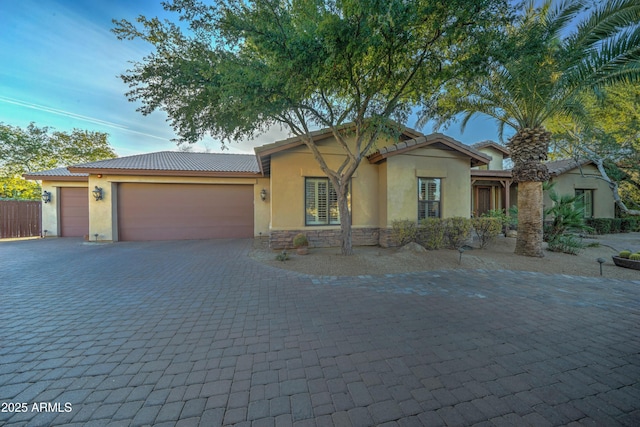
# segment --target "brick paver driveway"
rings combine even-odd
[[[251,241],[200,241],[141,243],[93,244],[67,239],[0,242],[0,425],[124,425],[211,426],[230,424],[259,426],[436,425],[640,425],[640,283],[509,272],[436,272],[376,277],[338,278],[301,276],[260,265],[246,257]]]

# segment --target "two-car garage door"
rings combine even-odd
[[[125,241],[196,239],[233,238],[253,238],[254,216],[253,195],[253,185],[222,185],[121,183],[118,187],[117,209],[118,213],[118,240]]]

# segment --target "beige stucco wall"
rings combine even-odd
[[[503,170],[503,161],[504,157],[503,153],[493,148],[489,147],[485,147],[477,150],[485,154],[486,154],[492,158],[488,166],[489,167],[476,167],[473,169]]]
[[[67,181],[45,181],[43,180],[41,184],[43,191],[49,191],[52,195],[52,199],[50,203],[42,203],[42,231],[46,230],[46,237],[56,237],[60,235],[60,220],[59,216],[60,208],[60,187],[87,187],[87,182]]]
[[[219,178],[197,177],[146,176],[103,175],[100,179],[97,175],[89,175],[89,190],[93,190],[96,185],[103,189],[103,200],[97,201],[90,195],[89,202],[89,234],[92,240],[97,233],[99,241],[118,241],[117,230],[117,194],[118,184],[124,182],[149,183],[213,184],[238,184],[254,186],[254,234],[258,236],[268,234],[270,193],[264,203],[260,198],[260,190],[269,188],[269,178]]]
[[[595,178],[600,176],[596,167],[592,165],[584,165],[582,169],[584,176],[582,176],[579,168],[574,169],[559,176],[552,178],[550,182],[555,183],[554,189],[558,195],[574,195],[576,189],[593,189],[593,201],[594,217],[599,218],[613,218],[615,215],[615,206],[612,193],[605,181]],[[553,205],[548,195],[545,191],[544,200],[544,205],[545,209]]]
[[[426,147],[406,153],[387,158],[387,173],[386,226],[391,226],[392,221],[406,219],[417,219],[418,205],[418,178],[441,178],[441,210],[442,217],[452,217],[456,216],[469,217],[471,210],[470,175],[469,158],[456,152],[443,150],[432,147]]]
[[[304,186],[306,177],[322,177],[326,176],[312,154],[306,147],[302,146],[284,152],[273,154],[271,158],[271,178],[270,182],[272,199],[271,208],[271,230],[319,229],[333,229],[340,227],[336,225],[326,226],[305,226]],[[379,222],[378,209],[378,175],[377,166],[363,160],[351,181],[352,224],[353,228],[364,227],[377,227]],[[320,145],[320,149],[329,167],[336,170],[344,159],[344,153],[340,148],[325,142]]]
[[[469,218],[471,207],[469,158],[456,152],[430,147],[426,147],[390,157],[378,164],[371,164],[367,160],[363,160],[351,181],[352,201],[352,222],[353,228],[390,227],[392,221],[403,219],[417,219],[418,200],[417,177],[442,178],[442,217],[464,216]],[[339,226],[305,226],[304,193],[305,177],[321,177],[325,176],[311,152],[305,147],[300,147],[283,152],[274,154],[271,157],[271,230],[324,229],[335,229]],[[338,167],[344,158],[342,150],[328,141],[320,145],[320,150],[330,168],[334,169]]]

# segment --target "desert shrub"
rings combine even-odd
[[[417,234],[417,243],[430,250],[436,250],[444,247],[445,241],[445,237],[446,225],[445,221],[439,218],[427,218],[420,221]]]
[[[610,229],[610,233],[620,233],[622,230],[622,219],[620,218],[610,218],[610,224],[611,222]]]
[[[307,238],[305,234],[301,233],[298,233],[293,239],[293,246],[296,248],[307,246],[309,245],[308,239]]]
[[[619,257],[624,258],[630,258],[628,257],[632,254],[631,251],[627,250],[624,250],[619,253]]]
[[[610,233],[611,225],[610,218],[591,218],[585,223],[591,227],[592,227],[596,234],[606,234]]]
[[[407,219],[405,220],[396,220],[392,221],[392,227],[391,236],[394,243],[400,246],[403,246],[411,242],[415,242],[417,237],[417,224],[413,221]]]
[[[471,224],[479,240],[480,248],[484,248],[499,235],[502,230],[504,222],[500,218],[492,217],[471,218]]]
[[[569,234],[565,235],[556,235],[553,239],[548,241],[548,250],[554,252],[561,252],[569,254],[576,255],[585,247],[576,236]]]
[[[446,226],[445,237],[448,247],[452,249],[456,249],[462,246],[470,236],[471,227],[471,223],[470,219],[461,217],[454,217],[445,219]]]
[[[630,261],[631,260],[640,260],[640,253],[634,253],[629,256]]]
[[[635,228],[635,219],[631,218],[621,218],[620,229],[621,232],[626,233],[633,231]]]

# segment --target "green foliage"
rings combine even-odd
[[[622,250],[624,251],[620,251],[618,256],[622,258],[629,258],[629,257],[632,253],[631,251],[627,250]]]
[[[23,180],[22,175],[26,173],[51,169],[58,167],[110,158],[117,157],[107,140],[107,134],[103,133],[86,131],[75,129],[71,133],[54,131],[47,127],[37,127],[33,122],[25,129],[0,123],[0,198],[39,199],[41,190],[39,185],[34,182]]]
[[[634,253],[629,256],[630,261],[631,260],[634,260],[639,261],[640,259],[640,253]]]
[[[587,225],[593,229],[596,234],[609,234],[611,231],[611,218],[590,218],[585,221]]]
[[[276,256],[276,260],[283,262],[289,260],[289,256],[285,249],[282,252],[277,255]]]
[[[561,252],[569,254],[576,255],[585,247],[578,238],[574,235],[570,234],[565,235],[557,235],[548,241],[548,250],[554,252]]]
[[[552,185],[548,187],[548,194],[553,204],[550,208],[545,209],[544,216],[552,216],[553,218],[550,224],[544,227],[545,240],[549,242],[555,241],[557,237],[573,231],[590,231],[590,227],[585,224],[584,217],[584,208],[582,204],[582,196],[563,195],[561,196],[557,194]]]
[[[446,225],[445,238],[447,245],[450,249],[456,249],[461,247],[469,239],[471,230],[471,223],[470,219],[461,217],[452,217],[444,220]]]
[[[400,246],[404,246],[408,243],[416,241],[418,233],[418,228],[415,222],[407,219],[405,220],[396,220],[392,221],[392,238],[395,243]]]
[[[622,201],[629,207],[640,207],[640,86],[635,83],[622,83],[607,88],[598,95],[584,93],[581,99],[588,119],[587,126],[580,126],[571,122],[568,117],[557,117],[549,123],[548,127],[554,134],[551,150],[553,158],[579,158],[602,159],[604,168],[609,178],[619,185],[618,193]]]
[[[430,250],[442,249],[444,247],[455,249],[461,247],[469,237],[471,229],[471,223],[470,219],[459,217],[445,219],[437,218],[429,218],[421,220],[418,224],[410,220],[398,220],[392,222],[392,238],[395,244],[401,246],[411,242],[415,242]]]
[[[300,248],[298,247],[308,246],[309,243],[306,235],[302,233],[298,233],[293,239],[293,244],[294,248]]]
[[[446,222],[439,218],[427,218],[420,221],[417,236],[417,242],[427,249],[432,250],[444,248],[446,228]]]
[[[471,218],[471,224],[479,240],[480,248],[484,248],[498,236],[502,230],[504,222],[500,218],[492,217]]]

